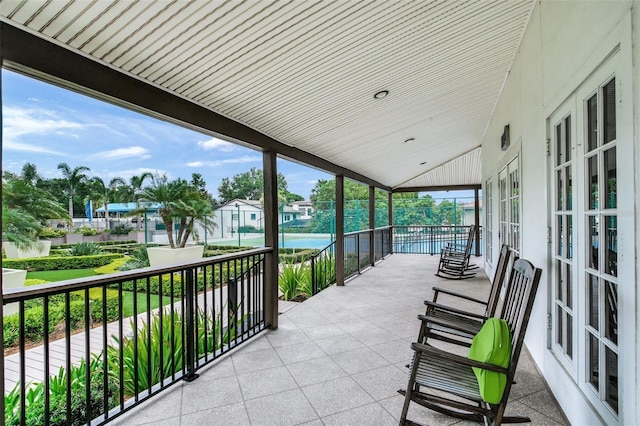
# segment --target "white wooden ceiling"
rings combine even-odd
[[[309,152],[392,187],[437,186],[460,182],[480,184],[480,143],[536,0],[358,1],[352,0],[228,1],[36,0],[1,0],[0,11],[1,18],[174,93],[249,126],[286,144]],[[385,89],[390,93],[383,99],[374,99],[374,93]],[[466,154],[463,160],[451,161]],[[435,170],[446,163],[446,169]]]

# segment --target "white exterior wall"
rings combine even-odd
[[[500,247],[498,242],[499,212],[498,172],[516,155],[520,154],[521,188],[521,256],[544,270],[525,343],[571,423],[576,425],[599,424],[640,424],[640,403],[637,355],[640,351],[637,335],[639,324],[635,313],[640,305],[636,288],[640,278],[640,263],[637,259],[640,225],[638,220],[640,179],[638,151],[640,130],[640,91],[638,87],[640,76],[640,1],[570,2],[544,1],[536,5],[520,48],[482,142],[483,182],[491,178],[493,185],[493,259],[497,258]],[[618,108],[618,181],[619,275],[619,318],[620,406],[618,419],[599,416],[573,379],[548,348],[547,314],[550,301],[548,270],[552,261],[546,237],[550,219],[546,120],[603,62],[617,48],[616,80],[621,80],[620,101]],[[506,124],[510,126],[511,145],[506,152],[500,151],[500,137]],[[584,356],[576,347],[576,357]],[[632,50],[632,38],[636,44]],[[487,273],[492,274],[489,264]]]

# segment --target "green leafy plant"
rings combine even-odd
[[[283,299],[289,301],[302,294],[309,296],[312,294],[310,284],[310,270],[309,266],[303,263],[293,264],[295,263],[284,263],[278,275],[278,282],[280,290],[283,294]]]
[[[113,235],[128,235],[129,232],[133,230],[133,228],[124,224],[118,224],[111,229],[110,233]]]
[[[185,351],[182,344],[184,340],[181,316],[176,312],[164,311],[153,315],[149,325],[144,320],[136,336],[119,339],[113,336],[115,345],[108,348],[108,354],[109,372],[114,381],[119,380],[121,366],[124,379],[123,386],[125,395],[130,396],[149,388],[164,379],[183,369]],[[229,322],[235,326],[222,330],[221,314],[217,316],[215,320],[209,315],[200,310],[197,314],[198,329],[196,335],[197,353],[201,355],[213,352],[224,344],[229,343],[235,336],[235,329],[240,325],[232,317]],[[123,365],[119,365],[120,353],[118,348],[122,348],[123,360]],[[152,363],[147,363],[150,355]],[[151,338],[147,339],[148,334]]]
[[[84,236],[92,236],[97,235],[100,233],[98,231],[92,228],[88,227],[82,227],[75,231],[76,233],[80,233]]]
[[[63,229],[58,229],[51,227],[44,227],[39,233],[39,237],[42,238],[61,238],[65,236],[67,232]]]
[[[336,271],[335,258],[332,256],[325,256],[316,259],[315,264],[315,279],[318,292],[324,289],[332,284],[336,282]]]
[[[88,242],[80,242],[73,245],[69,251],[69,256],[85,256],[98,255],[103,253],[102,248],[98,245],[94,243]]]
[[[88,407],[91,411],[91,417],[95,418],[104,413],[104,402],[105,391],[104,386],[103,353],[93,356],[88,366],[84,359],[80,360],[79,364],[72,366],[68,373],[62,366],[56,374],[49,377],[49,396],[50,400],[49,415],[49,424],[53,426],[62,425],[78,425],[87,424],[91,419],[87,418]],[[26,416],[24,424],[29,426],[45,424],[45,389],[44,382],[30,383],[25,394],[25,408]],[[5,407],[5,425],[12,426],[20,424],[20,382],[4,397]],[[117,382],[109,381],[106,393],[108,407],[115,407],[118,403],[118,395]],[[69,378],[71,385],[71,417],[67,419],[66,406],[66,385]],[[90,385],[90,395],[89,408],[86,403],[86,385],[87,368],[89,369]]]
[[[132,250],[129,254],[129,258],[120,268],[121,271],[125,271],[142,268],[151,266],[150,265],[147,249],[145,245],[140,245]]]

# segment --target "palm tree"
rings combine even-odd
[[[79,185],[87,181],[89,177],[83,172],[90,171],[90,168],[83,166],[79,166],[71,169],[67,163],[61,163],[56,167],[62,171],[63,177],[66,181],[67,186],[66,190],[69,198],[69,216],[73,219],[73,198]]]
[[[195,187],[183,179],[177,179],[170,182],[165,174],[153,176],[151,185],[145,188],[140,192],[139,201],[144,202],[154,202],[160,204],[158,212],[164,223],[171,248],[178,248],[185,247],[187,240],[194,231],[194,226],[196,222],[202,223],[212,230],[212,223],[205,223],[205,218],[213,213],[210,201]],[[178,230],[177,241],[174,237],[174,222],[179,224]],[[145,205],[138,210],[147,209]]]
[[[21,179],[31,183],[34,187],[41,179],[41,177],[38,172],[35,164],[27,162],[23,166],[21,172]]]
[[[139,199],[140,194],[143,190],[143,186],[146,180],[153,180],[154,177],[152,173],[148,172],[144,172],[139,175],[134,175],[130,177],[129,184],[133,196],[136,201]],[[136,225],[139,230],[141,227],[141,216],[139,211],[136,218]]]
[[[103,203],[105,208],[105,218],[106,228],[109,229],[109,209],[108,211],[109,200],[111,193],[116,190],[118,186],[126,185],[124,179],[117,177],[111,179],[107,185],[101,177],[92,177],[90,184],[92,191],[92,197],[96,197],[98,201]]]
[[[36,187],[30,181],[19,178],[7,178],[2,181],[2,239],[27,248],[37,240],[38,234],[49,219],[58,219],[69,220],[66,210],[59,204],[51,194],[44,190]]]

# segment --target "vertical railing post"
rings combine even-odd
[[[186,330],[186,366],[187,373],[183,380],[189,382],[194,380],[199,376],[195,372],[195,335],[196,331],[195,326],[195,298],[198,294],[195,290],[195,278],[194,280],[195,269],[186,269],[186,292],[185,296],[186,300],[185,312]]]
[[[272,252],[265,254],[265,287],[264,291],[265,305],[265,320],[269,328],[273,329],[277,329],[278,325],[278,267],[279,260],[278,237],[278,203],[277,160],[276,153],[272,151],[265,151],[263,154],[263,169],[264,201],[265,245],[272,248]]]
[[[370,231],[369,252],[369,258],[371,266],[375,266],[375,262],[376,258],[375,253],[375,230],[376,226],[375,215],[375,202],[376,204],[375,195],[375,186],[369,186],[369,227]]]
[[[361,273],[360,266],[360,233],[356,233],[355,235],[356,243],[356,249],[357,265],[357,269],[359,275]]]
[[[391,228],[389,230],[388,246],[388,250],[390,254],[393,254],[393,198],[393,194],[392,192],[388,192],[388,224]]]
[[[237,298],[237,278],[229,278],[227,284],[227,303],[228,325],[229,330],[233,329],[235,334],[235,326],[237,322],[238,296]]]
[[[313,255],[311,257],[311,275],[312,295],[313,295],[317,294],[317,290],[316,273],[316,261],[317,257]]]
[[[336,232],[336,284],[340,286],[344,285],[345,278],[344,257],[344,175],[337,175],[335,180],[336,184],[335,192],[336,194],[335,226]]]
[[[480,256],[480,216],[479,211],[480,207],[479,202],[479,190],[477,187],[474,191],[474,199],[475,203],[474,214],[476,228],[475,231],[475,255],[476,257]]]

